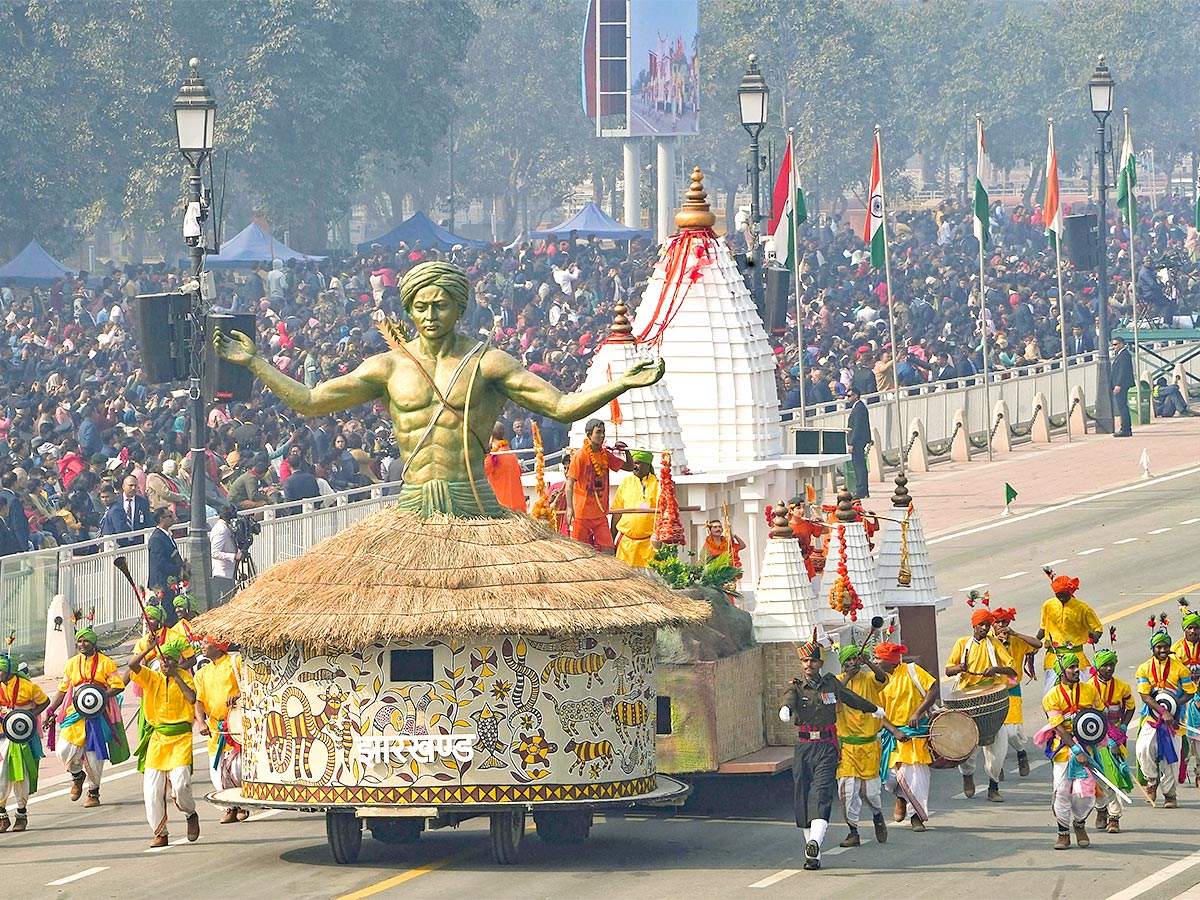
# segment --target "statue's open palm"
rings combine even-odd
[[[622,380],[630,388],[646,387],[659,381],[665,373],[665,362],[661,358],[657,360],[645,360],[637,363],[629,368],[624,375]]]
[[[243,366],[247,365],[256,354],[256,348],[254,342],[246,335],[237,331],[232,331],[227,334],[217,327],[214,331],[213,342],[215,351],[221,358]]]

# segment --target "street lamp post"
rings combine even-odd
[[[1107,182],[1106,159],[1111,150],[1107,140],[1106,122],[1113,109],[1115,83],[1106,64],[1104,55],[1100,55],[1095,69],[1088,83],[1091,110],[1098,122],[1097,177],[1099,250],[1097,298],[1098,335],[1097,374],[1096,427],[1099,433],[1110,434],[1114,432],[1113,395],[1110,380],[1110,324],[1109,320],[1107,258],[1108,246],[1107,211]]]
[[[762,261],[760,194],[760,172],[762,164],[759,149],[759,136],[767,121],[769,89],[758,67],[756,54],[750,54],[747,68],[738,87],[738,93],[741,124],[750,136],[751,162],[750,166],[751,188],[751,234],[753,245],[750,249],[753,261],[752,272],[753,297],[759,309],[763,308],[763,286],[765,274]]]
[[[187,559],[191,574],[191,591],[204,609],[208,609],[211,560],[206,515],[206,481],[207,415],[203,384],[205,318],[200,283],[205,253],[202,225],[207,217],[209,202],[203,191],[201,166],[214,148],[216,102],[199,73],[199,60],[193,57],[189,62],[190,72],[173,103],[179,151],[188,163],[188,186],[183,234],[190,251],[193,281],[190,314],[191,325],[189,379],[189,393],[191,425],[191,476],[192,486],[188,535]]]

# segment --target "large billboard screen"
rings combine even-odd
[[[698,128],[698,0],[590,0],[583,42],[582,79],[584,112],[596,121],[598,136],[660,136],[697,134]]]

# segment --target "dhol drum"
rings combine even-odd
[[[963,712],[974,720],[978,730],[979,745],[984,746],[993,743],[1008,714],[1009,704],[1008,685],[988,683],[975,685],[962,689],[955,689],[944,695],[942,702],[947,709]]]
[[[230,742],[239,748],[243,746],[244,738],[243,711],[239,705],[228,709],[224,723],[223,730]]]
[[[975,721],[966,713],[955,710],[946,710],[934,716],[931,721],[929,739],[934,768],[953,768],[971,757],[979,745],[979,732]]]

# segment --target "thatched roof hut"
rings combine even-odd
[[[391,506],[364,519],[291,560],[273,565],[227,604],[205,613],[195,624],[206,633],[252,647],[277,651],[297,642],[316,650],[358,650],[375,642],[508,633],[573,634],[701,621],[708,616],[711,606],[673,592],[654,577],[556,533],[524,514],[502,519],[467,519],[443,516],[427,519]]]

